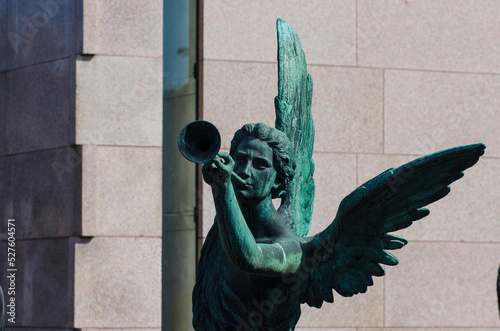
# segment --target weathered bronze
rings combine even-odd
[[[178,147],[182,155],[191,162],[198,163],[203,163],[211,161],[219,152],[221,144],[221,140],[219,130],[211,123],[203,120],[199,120],[190,123],[183,128],[180,133],[178,139]],[[246,182],[233,172],[230,172],[232,176],[241,183],[245,183]]]
[[[181,131],[178,138],[178,146],[181,153],[188,160],[195,163],[203,163],[208,162],[214,158],[220,150],[221,142],[221,138],[218,129],[211,123],[206,121],[198,120],[186,125]]]
[[[408,227],[415,221],[428,215],[429,211],[423,207],[446,196],[450,190],[448,185],[463,176],[462,171],[474,165],[484,152],[485,145],[479,144],[457,147],[420,158],[395,169],[390,169],[364,184],[343,199],[335,218],[328,228],[313,237],[306,237],[310,225],[315,189],[313,178],[314,166],[312,158],[314,135],[314,127],[311,112],[312,80],[307,71],[304,53],[295,30],[278,18],[278,95],[275,99],[276,129],[261,123],[246,125],[235,133],[229,153],[220,152],[202,166],[203,178],[211,187],[216,210],[216,217],[202,250],[193,297],[194,326],[196,330],[208,331],[231,330],[263,330],[274,331],[293,330],[300,316],[302,302],[320,308],[324,301],[333,302],[332,289],[344,297],[366,292],[368,286],[373,285],[372,277],[386,274],[380,264],[396,265],[399,260],[385,250],[399,249],[406,244],[407,240],[387,233]],[[281,206],[276,210],[271,201],[276,198],[281,198]],[[244,181],[234,180],[233,172]]]

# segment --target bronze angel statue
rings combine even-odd
[[[234,134],[229,153],[220,152],[204,162],[202,169],[204,181],[211,186],[216,212],[215,220],[202,249],[193,296],[194,328],[203,331],[240,330],[293,331],[300,317],[302,303],[319,308],[324,302],[334,302],[333,291],[345,297],[364,292],[373,282],[372,277],[385,275],[381,264],[397,265],[398,259],[386,251],[402,248],[408,241],[390,233],[407,227],[430,213],[425,206],[446,196],[450,190],[449,185],[463,176],[463,171],[475,164],[484,152],[485,146],[480,144],[457,147],[420,158],[395,169],[390,169],[362,185],[343,199],[331,225],[315,236],[307,237],[312,214],[315,186],[313,179],[314,167],[313,158],[314,127],[311,112],[313,83],[311,76],[307,74],[305,56],[296,31],[282,20],[278,19],[278,95],[275,99],[276,123],[274,128],[261,123],[245,125]],[[281,199],[281,205],[277,210],[273,204],[273,199]]]

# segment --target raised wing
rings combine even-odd
[[[311,110],[313,84],[311,76],[307,74],[305,55],[296,31],[283,20],[277,19],[278,47],[278,95],[275,99],[276,123],[276,128],[286,133],[293,146],[293,156],[297,165],[294,179],[288,186],[279,211],[295,233],[301,237],[306,236],[309,230],[313,207],[315,188],[313,177],[314,169],[314,163],[312,158],[314,139],[314,127]]]
[[[483,143],[453,148],[420,158],[395,169],[390,169],[362,185],[346,197],[341,203],[337,214],[333,222],[326,230],[311,238],[306,238],[306,255],[309,261],[307,269],[309,276],[302,298],[302,302],[307,302],[310,306],[321,307],[323,301],[333,302],[332,288],[344,297],[366,292],[368,286],[373,285],[372,276],[382,276],[386,274],[380,264],[393,265],[399,264],[397,258],[384,250],[399,249],[407,243],[405,239],[387,234],[408,227],[415,221],[428,215],[429,211],[423,207],[446,196],[450,190],[449,185],[463,176],[463,171],[475,164],[484,152],[485,147]]]

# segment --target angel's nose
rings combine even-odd
[[[241,178],[245,179],[250,177],[250,162],[246,162],[245,164],[241,166],[240,171],[238,174]]]

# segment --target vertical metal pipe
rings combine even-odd
[[[5,315],[5,308],[4,293],[2,288],[0,285],[0,331],[2,331],[5,323],[4,319]]]
[[[164,76],[163,117],[163,230],[162,251],[162,330],[181,331],[192,330],[192,289],[195,283],[196,263],[196,169],[194,165],[183,158],[177,148],[177,137],[181,129],[188,123],[196,119],[197,91],[195,78],[193,74],[197,56],[197,31],[196,0],[164,0],[163,72]]]

